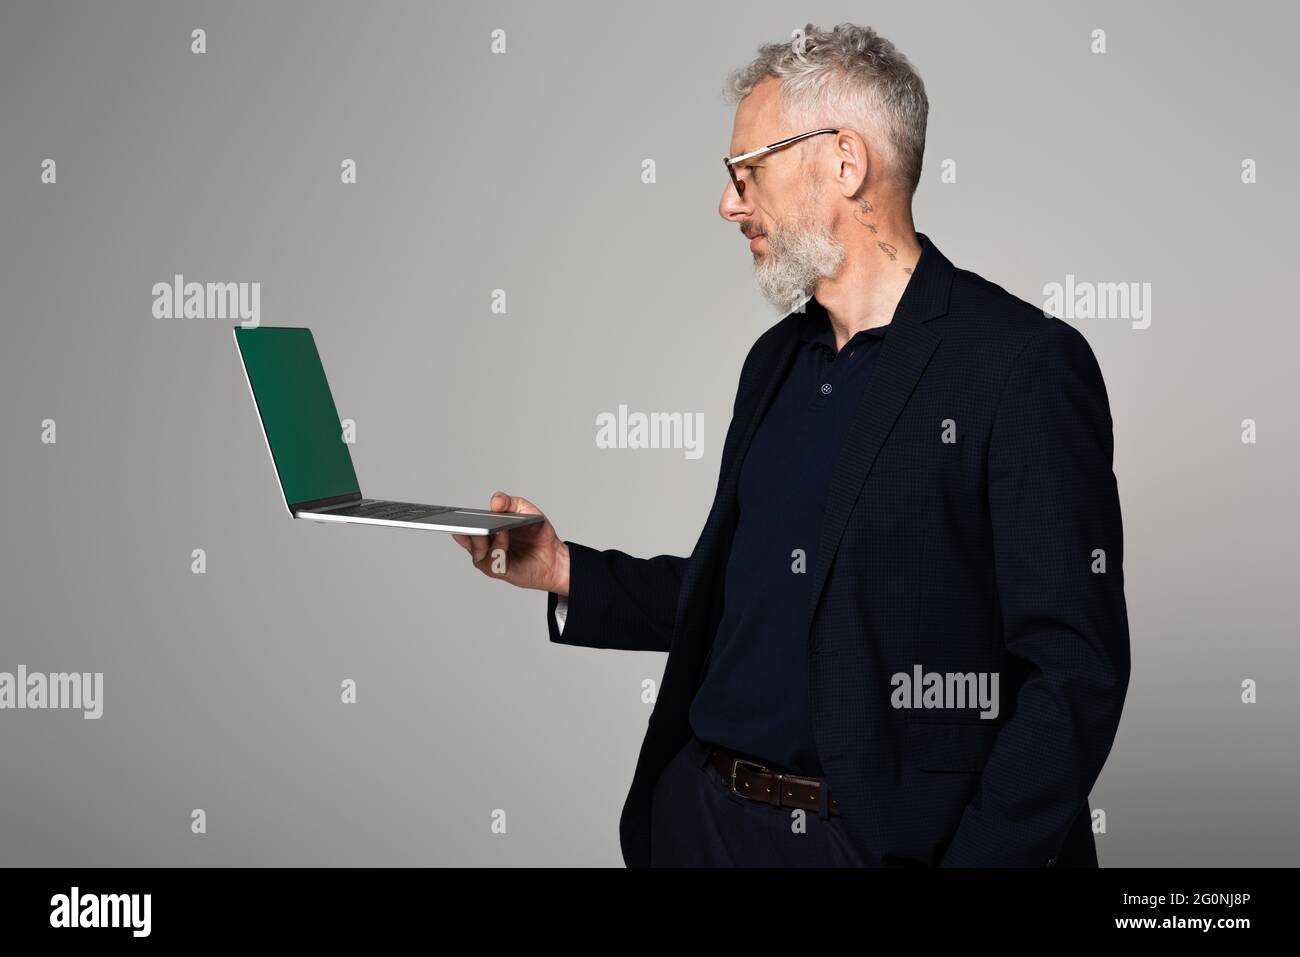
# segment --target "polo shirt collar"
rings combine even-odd
[[[913,275],[904,290],[891,323],[865,332],[882,335],[895,323],[901,320],[927,321],[946,312],[954,266],[924,233],[916,233],[922,251]],[[819,342],[835,350],[834,331],[827,312],[814,294],[805,301],[804,312],[800,318],[799,338],[807,342]]]

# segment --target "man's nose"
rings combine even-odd
[[[734,184],[728,178],[721,197],[718,210],[721,217],[727,220],[734,222],[745,219],[752,214],[752,209],[749,203],[737,194]]]

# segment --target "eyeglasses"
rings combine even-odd
[[[737,164],[760,155],[777,150],[809,137],[827,133],[839,133],[838,129],[825,128],[807,132],[785,139],[753,151],[732,157],[724,157],[724,163],[736,189],[737,195],[743,197],[745,184],[738,176],[735,168]]]

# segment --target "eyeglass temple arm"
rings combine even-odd
[[[838,133],[838,129],[825,128],[799,134],[747,153],[732,157],[725,158],[725,162],[729,166],[790,144],[805,138],[825,133]]]

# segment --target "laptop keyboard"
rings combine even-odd
[[[332,510],[330,514],[396,521],[415,521],[451,510],[450,507],[432,506],[418,504],[386,501],[376,501],[347,508]]]

